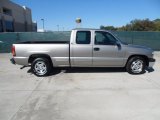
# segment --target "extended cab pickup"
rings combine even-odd
[[[34,74],[38,76],[44,76],[48,75],[53,67],[109,67],[125,67],[127,71],[131,74],[141,74],[145,72],[146,67],[152,67],[156,60],[153,57],[153,50],[144,46],[132,45],[124,43],[108,31],[93,29],[73,29],[70,38],[70,42],[64,41],[38,41],[22,42],[17,44],[13,44],[12,49],[13,58],[11,60],[12,63],[21,65],[26,66],[30,66]]]

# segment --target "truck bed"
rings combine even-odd
[[[28,61],[31,55],[36,55],[36,54],[40,55],[45,54],[50,56],[52,61],[53,62],[55,67],[68,66],[66,67],[70,66],[70,58],[69,60],[70,52],[70,46],[69,41],[28,41],[24,42],[21,42],[17,44],[13,44],[14,47],[15,45],[16,55],[14,58],[15,62],[20,64],[21,65],[28,65]]]
[[[24,42],[20,42],[15,44],[69,44],[69,41],[26,41]]]

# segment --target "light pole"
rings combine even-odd
[[[43,24],[43,31],[45,31],[44,28],[45,30],[44,25],[44,19],[41,19]]]

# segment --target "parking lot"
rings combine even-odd
[[[152,70],[148,71],[142,75],[131,75],[126,72],[120,68],[112,69],[114,68],[84,68],[78,69],[78,68],[62,70],[57,70],[47,77],[43,77],[39,78],[30,73],[30,69],[29,67],[22,69],[20,69],[21,66],[16,65],[12,65],[9,60],[12,57],[11,54],[0,54],[0,120],[160,120],[160,52],[156,52],[155,55],[156,61],[157,61],[154,67],[154,71]]]

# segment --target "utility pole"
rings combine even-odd
[[[59,25],[57,25],[57,29],[59,32]]]

